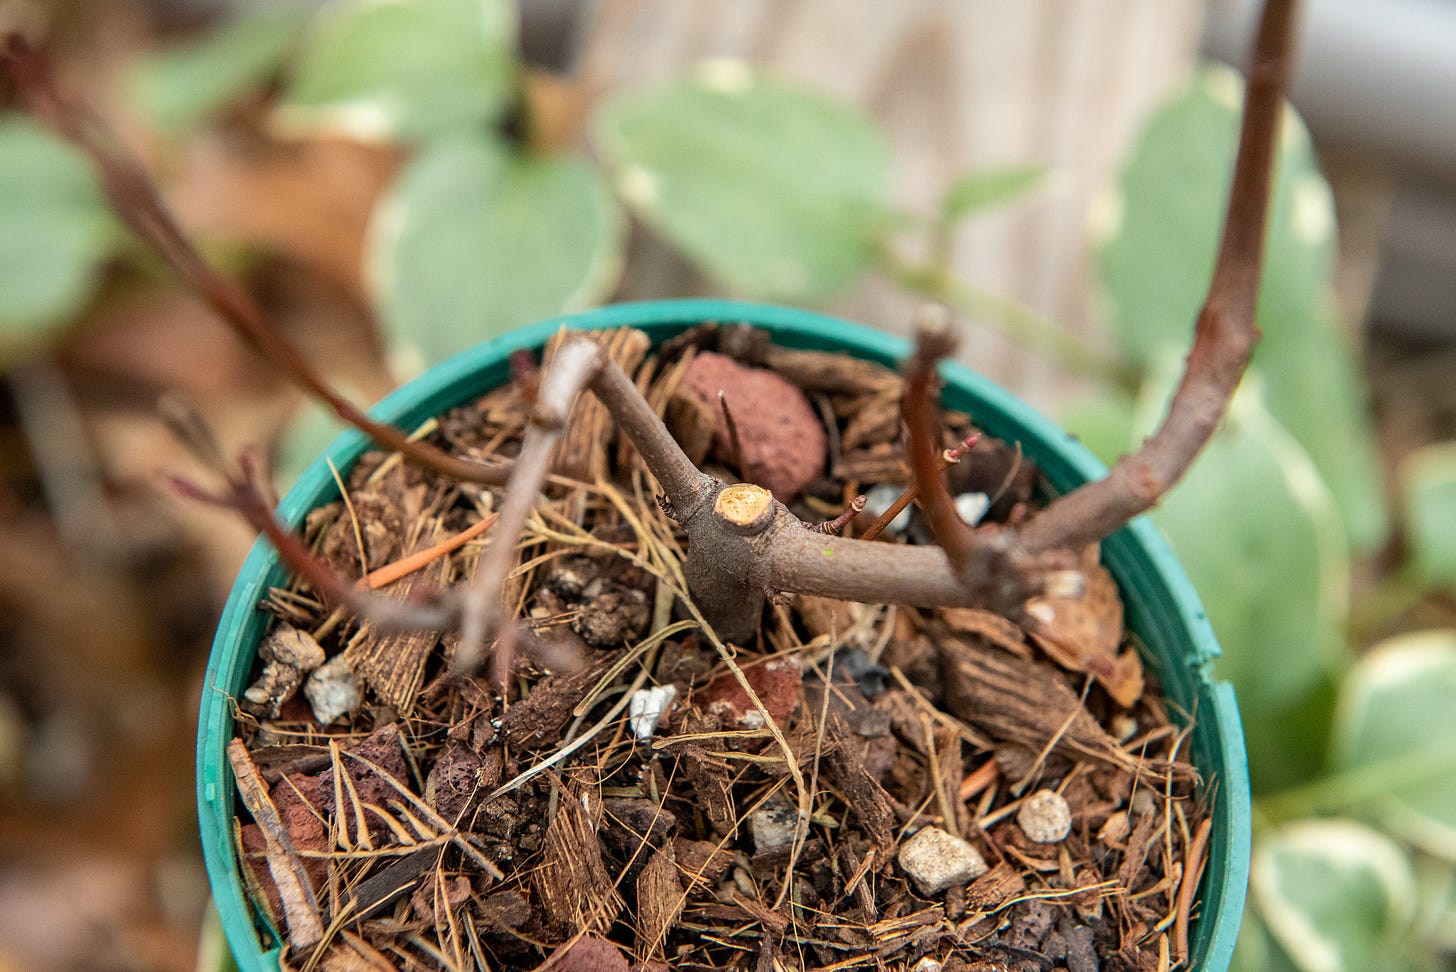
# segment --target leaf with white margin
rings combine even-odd
[[[1361,379],[1351,339],[1336,319],[1331,277],[1336,239],[1332,194],[1318,167],[1306,129],[1292,109],[1285,110],[1278,167],[1275,174],[1257,319],[1264,332],[1253,359],[1269,376],[1265,396],[1269,411],[1301,441],[1337,499],[1353,547],[1365,550],[1382,540],[1388,528]],[[1171,348],[1183,354],[1212,272],[1238,134],[1243,80],[1227,67],[1204,68],[1153,114],[1121,168],[1116,194],[1099,205],[1097,273],[1113,331],[1125,355],[1150,365]]]
[[[1265,926],[1291,962],[1303,972],[1361,972],[1409,965],[1397,957],[1405,944],[1402,939],[1411,926],[1416,903],[1416,882],[1405,854],[1392,840],[1362,824],[1344,819],[1309,819],[1285,826],[1261,840],[1255,850],[1250,886]]]
[[[513,99],[516,85],[515,37],[516,31],[515,5],[504,0],[337,0],[323,9],[308,32],[275,118],[284,129],[332,131],[363,140],[420,139],[462,129],[483,128],[498,118]]]
[[[623,220],[598,172],[575,157],[524,156],[499,145],[485,135],[463,134],[429,143],[406,167],[376,210],[368,239],[368,277],[380,314],[392,339],[418,348],[430,363],[527,323],[592,305],[609,294],[622,269]]]
[[[620,196],[635,213],[714,277],[738,293],[791,300],[824,297],[846,286],[869,265],[888,218],[889,148],[881,132],[863,116],[810,90],[761,76],[745,63],[729,60],[704,61],[688,78],[615,98],[603,107],[597,119],[597,144],[610,166]]]
[[[1351,563],[1338,510],[1308,455],[1265,407],[1259,375],[1250,373],[1233,399],[1226,419],[1183,480],[1175,486],[1152,513],[1200,595],[1224,652],[1215,671],[1235,684],[1241,707],[1250,719],[1268,719],[1306,695],[1343,660]],[[1139,402],[1138,433],[1147,435],[1162,412],[1180,362],[1169,356]],[[1251,746],[1251,761],[1259,758],[1256,740]]]
[[[1386,768],[1390,779],[1373,805],[1382,825],[1433,854],[1456,860],[1456,703],[1456,630],[1442,629],[1409,633],[1386,640],[1360,658],[1344,681],[1336,712],[1331,757],[1337,770]]]
[[[1422,581],[1429,584],[1456,585],[1456,442],[1446,442],[1427,446],[1415,451],[1402,462],[1399,475],[1404,501],[1406,537],[1410,552],[1410,566]]]

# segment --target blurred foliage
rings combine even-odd
[[[944,188],[932,213],[899,214],[889,202],[890,144],[870,120],[816,92],[763,76],[739,61],[710,61],[683,77],[610,98],[586,120],[597,154],[528,142],[533,106],[515,48],[515,8],[505,0],[334,0],[306,17],[295,7],[252,8],[229,26],[153,55],[135,74],[135,97],[158,134],[179,144],[244,103],[269,106],[268,125],[291,138],[345,137],[390,145],[404,160],[376,207],[364,255],[371,300],[393,349],[416,348],[430,362],[528,322],[609,299],[619,285],[628,241],[626,213],[732,295],[797,302],[827,300],[875,272],[910,292],[948,302],[1094,379],[1100,389],[1067,417],[1067,426],[1108,462],[1134,447],[1162,413],[1211,271],[1237,132],[1240,80],[1225,68],[1199,71],[1151,116],[1100,211],[1095,257],[1112,343],[1094,347],[1007,299],[982,293],[949,272],[950,233],[957,223],[1034,192],[1050,174],[1029,165],[969,171]],[[1336,238],[1331,198],[1303,125],[1287,113],[1258,317],[1264,333],[1251,373],[1205,457],[1153,515],[1201,593],[1226,653],[1217,671],[1235,683],[1245,716],[1258,823],[1254,887],[1237,962],[1242,969],[1433,969],[1455,943],[1456,727],[1447,701],[1456,689],[1456,631],[1421,632],[1390,641],[1358,659],[1349,594],[1357,564],[1391,534],[1358,362],[1337,311],[1330,280]],[[84,162],[27,122],[4,119],[0,137],[0,351],[21,347],[66,324],[87,303],[106,260],[128,257]],[[1456,443],[1421,451],[1400,469],[1399,544],[1382,605],[1456,587]],[[286,438],[283,467],[298,466],[332,434],[332,419],[314,408]],[[1379,615],[1386,608],[1355,603],[1353,613]]]
[[[141,64],[134,77],[134,98],[139,108],[160,131],[176,137],[225,107],[241,93],[263,82],[279,68],[308,19],[301,7],[267,5],[244,9],[237,20],[191,44],[163,51]]]
[[[369,245],[369,269],[379,311],[393,338],[419,347],[428,361],[436,361],[517,325],[596,304],[608,297],[621,270],[623,221],[599,173],[576,157],[529,157],[488,136],[463,132],[433,141],[412,159],[378,209]]]
[[[118,227],[109,213],[86,159],[29,120],[11,116],[0,119],[0,362],[57,327],[69,322],[90,297],[103,263],[121,239]]]
[[[278,113],[280,123],[295,130],[321,129],[369,140],[421,140],[465,129],[478,129],[498,120],[516,97],[515,5],[497,0],[424,0],[384,3],[373,0],[339,0],[321,9],[290,68]]]
[[[888,206],[889,148],[883,135],[866,119],[809,91],[757,76],[741,61],[708,61],[688,79],[616,98],[603,107],[597,119],[598,142],[612,169],[617,187],[634,212],[732,290],[783,300],[805,300],[834,294],[859,277],[869,266]]]

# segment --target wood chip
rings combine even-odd
[[[560,474],[586,483],[609,477],[607,445],[616,427],[605,407],[592,395],[584,394],[579,396],[566,425],[565,433],[557,447],[553,467]],[[616,328],[602,331],[560,331],[547,342],[544,370],[549,370],[551,362],[564,342],[587,338],[605,349],[608,355],[629,375],[634,373],[645,357],[651,342],[643,331],[632,328]]]
[[[676,923],[686,898],[671,850],[658,850],[653,853],[637,879],[636,941],[638,955],[649,957],[662,955],[667,933]]]
[[[566,933],[607,931],[623,903],[604,865],[597,833],[602,817],[601,801],[595,791],[576,784],[563,785],[555,815],[546,830],[543,861],[533,878],[548,920]]]
[[[323,927],[318,903],[303,864],[294,852],[291,840],[265,785],[255,768],[242,741],[235,738],[228,743],[227,753],[242,801],[257,822],[265,838],[268,869],[280,894],[291,950],[300,952],[310,949],[323,939]]]
[[[880,853],[881,859],[889,860],[888,850],[894,845],[895,816],[889,797],[884,788],[867,770],[856,746],[849,737],[849,731],[838,714],[831,714],[826,730],[823,758],[827,780],[842,793],[846,802]]]
[[[372,625],[364,624],[346,647],[345,660],[355,674],[380,700],[405,716],[411,713],[424,681],[425,669],[430,656],[440,640],[439,632],[432,631],[381,632]],[[399,599],[408,599],[444,587],[450,575],[450,559],[442,558],[378,590],[378,594]],[[427,527],[418,523],[413,537],[402,552],[406,555],[433,545],[450,534],[435,521]]]

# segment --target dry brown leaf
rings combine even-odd
[[[1134,650],[1118,652],[1124,633],[1123,606],[1113,577],[1098,561],[1098,545],[1091,545],[1083,551],[1080,569],[1083,580],[1081,591],[1075,594],[1056,594],[1035,598],[1028,602],[1026,612],[1030,619],[1026,628],[1032,640],[1051,658],[1067,670],[1090,673],[1119,705],[1130,708],[1141,697],[1144,687],[1142,666]]]

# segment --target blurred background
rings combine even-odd
[[[153,175],[184,227],[334,382],[365,404],[447,354],[526,322],[614,300],[722,294],[813,306],[902,334],[925,299],[947,302],[960,322],[962,359],[1062,421],[1108,460],[1133,447],[1161,410],[1207,278],[1237,122],[1241,64],[1255,5],[1241,0],[794,0],[333,0],[0,0],[0,25],[46,48],[64,89],[91,105]],[[1239,959],[1246,969],[1449,968],[1456,943],[1456,630],[1456,116],[1456,4],[1445,0],[1308,0],[1259,318],[1267,337],[1231,420],[1200,468],[1156,516],[1208,604],[1245,711],[1258,819],[1255,886]],[[230,516],[173,500],[155,488],[158,469],[196,471],[156,420],[155,401],[167,389],[193,396],[230,449],[257,442],[271,450],[283,486],[337,429],[239,341],[108,213],[86,160],[26,118],[16,91],[0,91],[0,969],[220,969],[194,820],[193,731],[212,627],[252,536]]]

